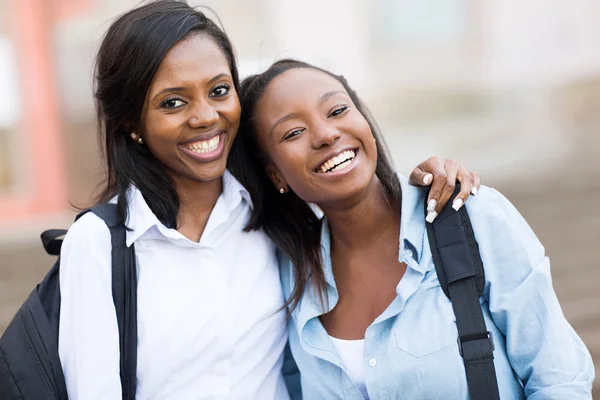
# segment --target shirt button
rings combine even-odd
[[[377,363],[377,360],[375,358],[371,358],[369,361],[369,364],[371,367],[375,367]]]
[[[413,254],[411,250],[407,250],[406,249],[405,254],[407,258],[412,258],[413,256]]]

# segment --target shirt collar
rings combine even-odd
[[[156,227],[161,234],[167,238],[179,240],[188,240],[176,230],[168,228],[159,221],[146,202],[141,192],[133,184],[127,192],[128,206],[128,219],[126,225],[128,229],[126,236],[126,244],[129,247],[137,240],[152,228]],[[227,169],[222,178],[222,197],[224,201],[226,210],[230,214],[241,202],[245,202],[252,208],[252,204],[250,194]]]
[[[407,179],[402,175],[398,173],[402,195],[401,218],[400,226],[399,247],[399,260],[406,260],[411,257],[416,263],[415,268],[421,272],[421,268],[425,268],[421,264],[421,258],[423,254],[423,247],[425,243],[426,228],[425,213],[424,205],[426,200],[426,191],[424,188],[410,185]]]
[[[398,174],[401,190],[401,214],[399,238],[399,261],[406,261],[412,258],[415,262],[406,263],[411,267],[421,272],[425,266],[420,265],[421,258],[425,241],[426,228],[425,224],[424,205],[426,197],[426,192],[424,188],[414,186],[410,185],[407,179],[403,175]],[[328,224],[327,218],[324,216],[321,232],[321,252],[324,271],[326,280],[331,286],[335,287],[331,264],[330,250],[331,242],[330,230]]]
[[[229,209],[232,210],[243,200],[253,209],[253,204],[249,193],[235,177],[226,169],[222,179],[223,187],[223,195],[227,204]]]

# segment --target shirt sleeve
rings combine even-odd
[[[590,354],[582,341],[565,318],[552,285],[549,260],[543,247],[525,220],[507,199],[494,189],[485,188],[467,203],[473,227],[480,249],[486,276],[484,296],[488,303],[493,321],[506,338],[506,349],[510,363],[524,385],[525,396],[530,400],[555,399],[591,399],[591,390],[594,377],[594,367]]]
[[[60,278],[61,302],[59,328],[59,351],[69,398],[74,400],[95,399],[113,400],[122,398],[119,371],[119,340],[116,313],[112,298],[111,247],[110,231],[103,221],[93,214],[89,213],[80,218],[69,230],[64,240],[61,251]]]

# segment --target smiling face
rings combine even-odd
[[[239,126],[241,109],[227,60],[219,46],[211,38],[198,34],[193,34],[172,47],[164,57],[147,92],[138,132],[153,155],[165,166],[170,177],[176,181],[183,179],[207,182],[221,177],[225,170],[228,155]]]
[[[320,205],[346,200],[361,195],[375,178],[377,151],[374,137],[366,119],[357,108],[340,82],[323,72],[310,68],[294,68],[284,72],[271,81],[256,107],[256,128],[259,144],[268,158],[267,171],[277,188],[289,186],[302,200]]]

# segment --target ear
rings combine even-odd
[[[269,162],[265,167],[266,172],[272,182],[276,188],[281,193],[285,193],[290,190],[287,182],[283,176],[279,171],[275,165]]]
[[[134,133],[138,136],[141,136],[142,132],[141,127],[138,125],[140,124],[130,123],[128,122],[124,124],[124,128],[128,134]]]

